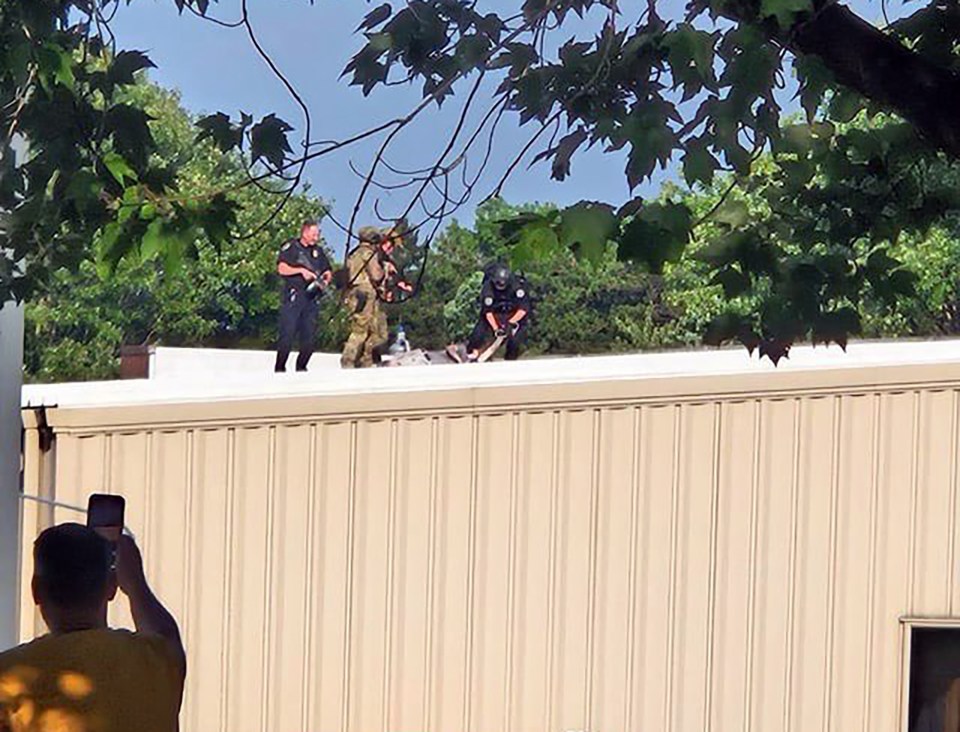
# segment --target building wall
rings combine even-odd
[[[506,731],[901,730],[903,715],[903,617],[960,617],[957,476],[959,374],[955,367],[919,366],[708,378],[644,379],[564,385],[124,408],[49,410],[56,437],[54,491],[57,500],[82,505],[91,491],[121,492],[159,594],[182,621],[191,666],[183,717],[186,732],[271,730]],[[36,626],[25,597],[23,633]],[[36,466],[28,490],[43,490]],[[57,510],[55,520],[73,520],[69,510]]]

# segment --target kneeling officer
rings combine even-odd
[[[531,302],[526,281],[523,277],[513,274],[508,267],[502,264],[493,264],[485,270],[480,297],[480,317],[467,343],[468,359],[477,360],[481,348],[495,337],[506,337],[506,360],[514,360],[518,358],[521,346],[525,338],[529,314],[531,310]]]

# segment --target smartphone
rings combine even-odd
[[[88,501],[87,518],[87,525],[112,543],[116,543],[122,535],[124,524],[125,499],[121,496],[98,494],[91,494]]]

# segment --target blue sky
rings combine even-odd
[[[273,111],[302,131],[302,117],[286,90],[255,53],[244,29],[225,29],[186,13],[180,17],[172,0],[135,0],[128,6],[121,7],[112,25],[121,47],[146,50],[158,66],[151,77],[164,86],[180,90],[185,107],[196,113],[247,111],[257,117]],[[364,40],[353,32],[361,19],[376,4],[354,0],[305,0],[249,0],[249,12],[260,42],[303,96],[312,113],[315,138],[341,138],[395,116],[420,101],[420,87],[379,88],[368,97],[339,77],[342,69]],[[563,184],[550,180],[548,167],[542,164],[528,171],[522,165],[504,190],[504,197],[511,202],[548,201],[565,204],[585,199],[622,203],[632,197],[623,175],[623,162],[596,150],[575,157],[572,175]],[[376,143],[368,142],[311,163],[306,173],[314,192],[334,202],[336,215],[347,220],[363,181],[349,169],[350,161],[365,169],[375,153]],[[418,120],[398,141],[390,161],[394,166],[423,165],[439,150],[455,117],[453,105]],[[514,118],[508,116],[503,125],[492,167],[498,172],[483,181],[476,196],[456,217],[470,222],[473,207],[493,185],[515,151],[520,149],[533,128],[520,128]],[[211,15],[232,21],[239,16],[240,0],[224,0],[211,4]],[[381,211],[392,214],[407,203],[396,194],[379,192]],[[671,171],[634,192],[646,196],[655,195],[662,179],[676,177],[676,171]],[[852,5],[868,17],[879,14],[878,4],[863,0]],[[369,201],[360,215],[369,219],[373,213]],[[340,236],[328,229],[327,237],[333,245]]]

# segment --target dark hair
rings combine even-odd
[[[112,550],[108,541],[88,527],[74,523],[66,523],[43,530],[34,543],[35,574],[46,598],[53,605],[63,608],[88,608],[99,602],[105,594],[110,578],[112,559]]]
[[[309,228],[314,226],[319,227],[320,225],[319,221],[315,219],[308,220],[304,220],[301,225],[301,232]]]

